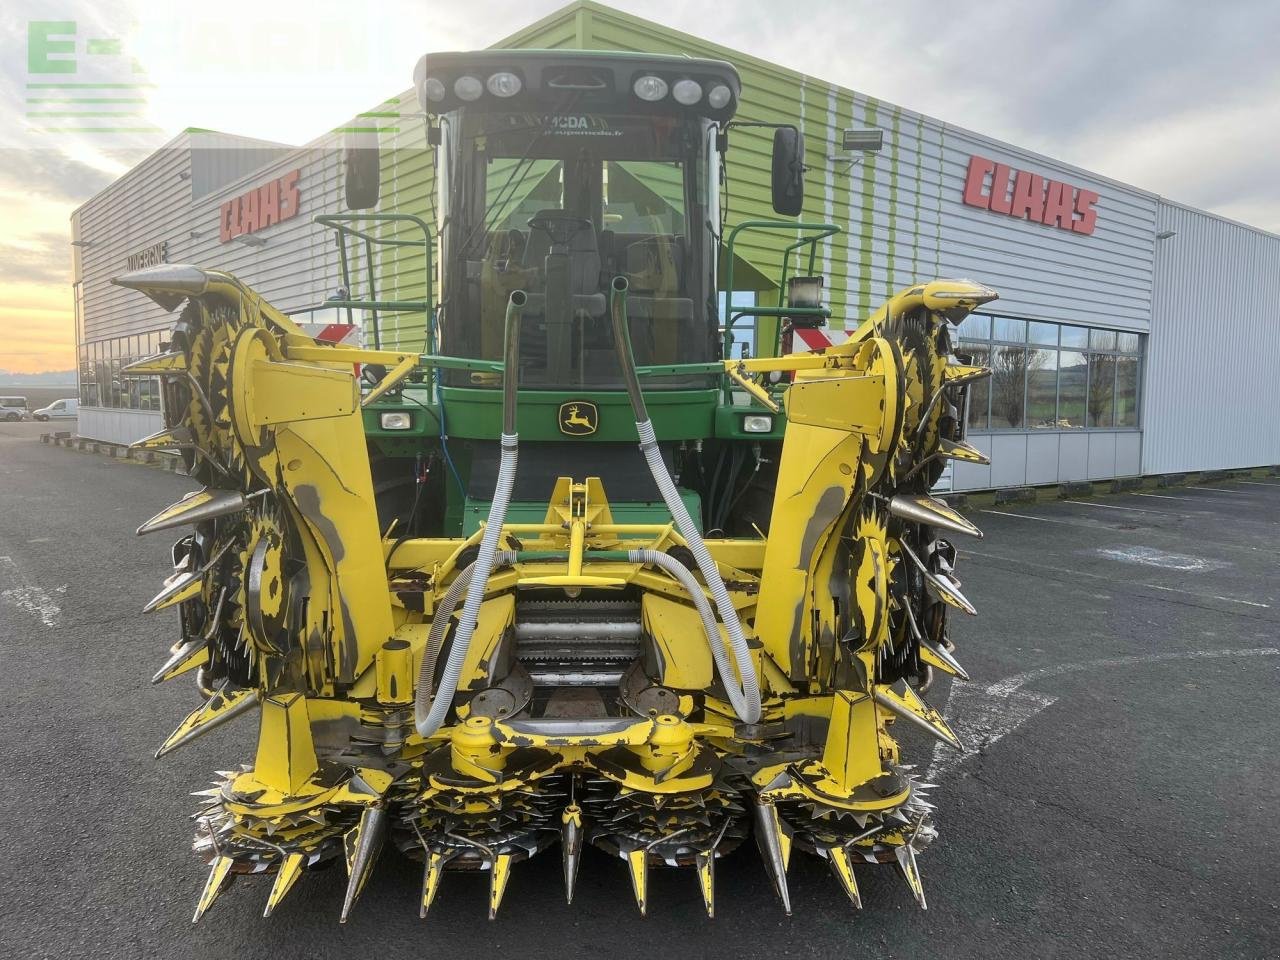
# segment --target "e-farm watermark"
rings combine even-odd
[[[161,129],[146,121],[147,91],[154,85],[147,82],[141,65],[127,53],[122,38],[86,35],[75,20],[30,20],[27,25],[26,117],[33,132],[56,134],[161,134]]]

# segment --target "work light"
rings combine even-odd
[[[484,86],[478,78],[468,75],[464,75],[456,80],[454,84],[454,93],[460,99],[467,102],[477,100],[484,93]]]
[[[659,77],[651,75],[645,75],[636,79],[633,85],[633,91],[638,98],[647,102],[655,102],[664,98],[668,91],[668,85],[666,81]]]
[[[680,104],[690,106],[697,103],[702,98],[702,86],[694,80],[682,79],[675,84],[672,90],[672,96]]]
[[[406,430],[410,429],[412,424],[411,415],[407,412],[384,412],[380,414],[380,422],[382,429],[389,430]]]
[[[429,100],[433,102],[438,102],[444,99],[446,92],[445,84],[437,77],[428,77],[423,83],[423,94]]]
[[[519,76],[511,72],[503,71],[490,75],[487,81],[487,87],[490,93],[497,97],[507,98],[518,94],[522,88],[522,82]]]
[[[715,109],[721,109],[728,105],[732,97],[731,89],[727,86],[722,84],[717,84],[710,89],[707,96],[708,105]]]

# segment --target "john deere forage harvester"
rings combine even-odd
[[[194,916],[199,920],[235,877],[264,874],[269,915],[304,873],[341,858],[350,877],[340,915],[345,921],[385,846],[422,862],[424,915],[449,871],[487,871],[490,916],[496,915],[515,864],[559,844],[569,901],[586,844],[621,859],[643,914],[651,869],[686,869],[712,915],[715,861],[754,834],[781,903],[790,911],[786,866],[795,849],[824,859],[855,906],[863,864],[892,864],[924,907],[917,856],[935,836],[932,808],[890,732],[903,721],[955,746],[955,734],[919,693],[936,670],[967,679],[950,650],[948,614],[974,611],[959,589],[952,536],[979,532],[928,492],[949,459],[984,460],[962,437],[966,384],[990,373],[953,356],[950,327],[996,293],[968,280],[932,280],[901,291],[838,346],[790,354],[791,334],[826,322],[819,277],[785,275],[837,227],[786,220],[739,223],[721,243],[720,168],[740,90],[735,69],[717,61],[601,53],[495,51],[425,56],[415,74],[440,181],[436,224],[402,212],[319,217],[341,240],[369,248],[390,234],[425,260],[425,300],[387,303],[370,287],[338,306],[363,310],[376,346],[387,311],[418,312],[426,354],[320,343],[230,274],[166,264],[115,280],[180,313],[166,352],[133,365],[131,375],[161,377],[168,428],[140,445],[178,451],[201,488],[145,523],[139,533],[180,529],[172,575],[146,610],[175,610],[179,635],[155,680],[192,672],[205,700],[162,744],[161,756],[224,722],[258,734],[249,762],[218,774],[197,815],[195,850],[211,867]],[[717,309],[744,232],[788,238],[779,306]],[[774,131],[773,205],[785,217],[800,213],[803,157],[795,128]],[[348,207],[367,211],[379,194],[377,148],[357,147],[347,154]],[[732,355],[747,330],[756,356]]]

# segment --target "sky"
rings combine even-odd
[[[774,0],[666,0],[662,3],[616,0],[619,9],[1234,219],[1280,233],[1280,60],[1273,48],[1280,31],[1280,4],[1273,0],[984,0],[980,3],[951,0],[810,0],[801,8]],[[25,373],[74,367],[68,218],[72,210],[183,128],[195,126],[290,143],[302,143],[411,85],[412,66],[425,51],[482,48],[564,5],[558,0],[390,0],[361,4],[331,0],[219,0],[218,4],[146,0],[6,0],[0,11],[0,369]],[[129,82],[111,93],[134,102],[108,108],[132,113],[112,135],[76,132],[77,114],[103,108],[56,101],[40,83],[55,60],[75,60],[75,80]],[[69,35],[37,25],[50,22],[71,24]]]

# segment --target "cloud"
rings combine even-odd
[[[0,283],[71,284],[70,256],[67,236],[62,234],[42,233],[17,244],[0,240]]]
[[[29,195],[34,194],[57,202],[78,205],[111,183],[115,178],[111,173],[74,159],[55,149],[22,150],[0,151],[0,190]]]

